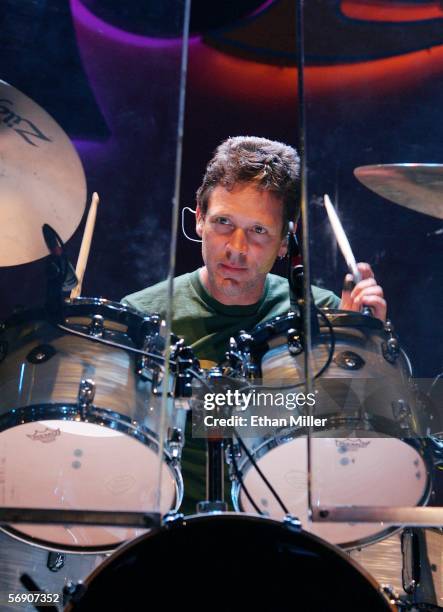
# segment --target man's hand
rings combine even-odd
[[[357,266],[361,274],[362,279],[357,285],[353,286],[353,278],[351,274],[347,274],[344,280],[343,290],[341,298],[340,309],[355,311],[360,311],[364,305],[371,307],[374,316],[382,321],[386,320],[387,305],[384,296],[382,287],[378,285],[371,268],[368,263],[358,263]]]

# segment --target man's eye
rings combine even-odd
[[[258,234],[263,234],[267,231],[266,230],[264,227],[260,226],[254,226],[253,231]]]
[[[217,217],[215,221],[220,224],[225,225],[231,224],[230,223],[229,219],[223,217]]]

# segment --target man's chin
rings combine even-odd
[[[228,296],[234,296],[239,295],[243,293],[245,289],[244,283],[240,283],[233,279],[227,278],[223,278],[218,287],[219,291],[223,293]]]

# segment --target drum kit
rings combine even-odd
[[[391,326],[365,314],[326,310],[320,315],[311,355],[317,393],[316,414],[328,419],[326,428],[313,431],[302,424],[259,434],[255,428],[235,430],[232,439],[207,439],[207,497],[192,517],[179,514],[184,491],[180,464],[188,409],[198,409],[201,390],[224,387],[272,390],[301,388],[304,380],[304,351],[299,314],[289,313],[234,337],[226,348],[226,359],[211,371],[203,371],[185,339],[165,333],[165,324],[157,314],[144,315],[129,307],[101,298],[83,298],[79,294],[89,247],[82,245],[83,256],[77,267],[78,285],[71,297],[63,297],[76,283],[62,246],[78,226],[85,207],[86,185],[81,164],[67,136],[41,108],[5,82],[0,86],[1,152],[0,209],[2,216],[0,266],[23,264],[50,254],[48,262],[48,297],[46,305],[13,314],[0,327],[0,610],[40,609],[46,592],[48,609],[77,611],[116,608],[142,609],[161,596],[164,606],[171,604],[170,584],[195,602],[196,608],[325,611],[417,609],[437,610],[443,601],[443,536],[438,529],[404,529],[379,523],[313,522],[308,508],[324,499],[341,507],[358,502],[365,506],[426,506],[431,496],[435,460],[424,406],[411,381],[411,364]],[[356,168],[356,177],[372,190],[397,203],[442,219],[443,166],[399,164]],[[233,512],[229,512],[220,494],[223,463],[229,468]],[[40,228],[50,220],[55,224],[60,235],[47,227],[43,240]],[[216,596],[207,598],[208,584]],[[295,416],[303,416],[304,410],[296,407]]]

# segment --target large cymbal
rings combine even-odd
[[[379,195],[391,201],[416,211],[438,218],[443,220],[443,164],[424,164],[402,163],[398,164],[371,165],[358,167],[354,170],[354,174],[361,183]]]
[[[80,223],[86,205],[86,183],[83,168],[78,155],[67,135],[49,115],[28,97],[7,83],[0,81],[0,266],[10,266],[31,262],[49,254],[41,232],[42,224],[48,223],[57,231],[63,241],[68,241]]]

